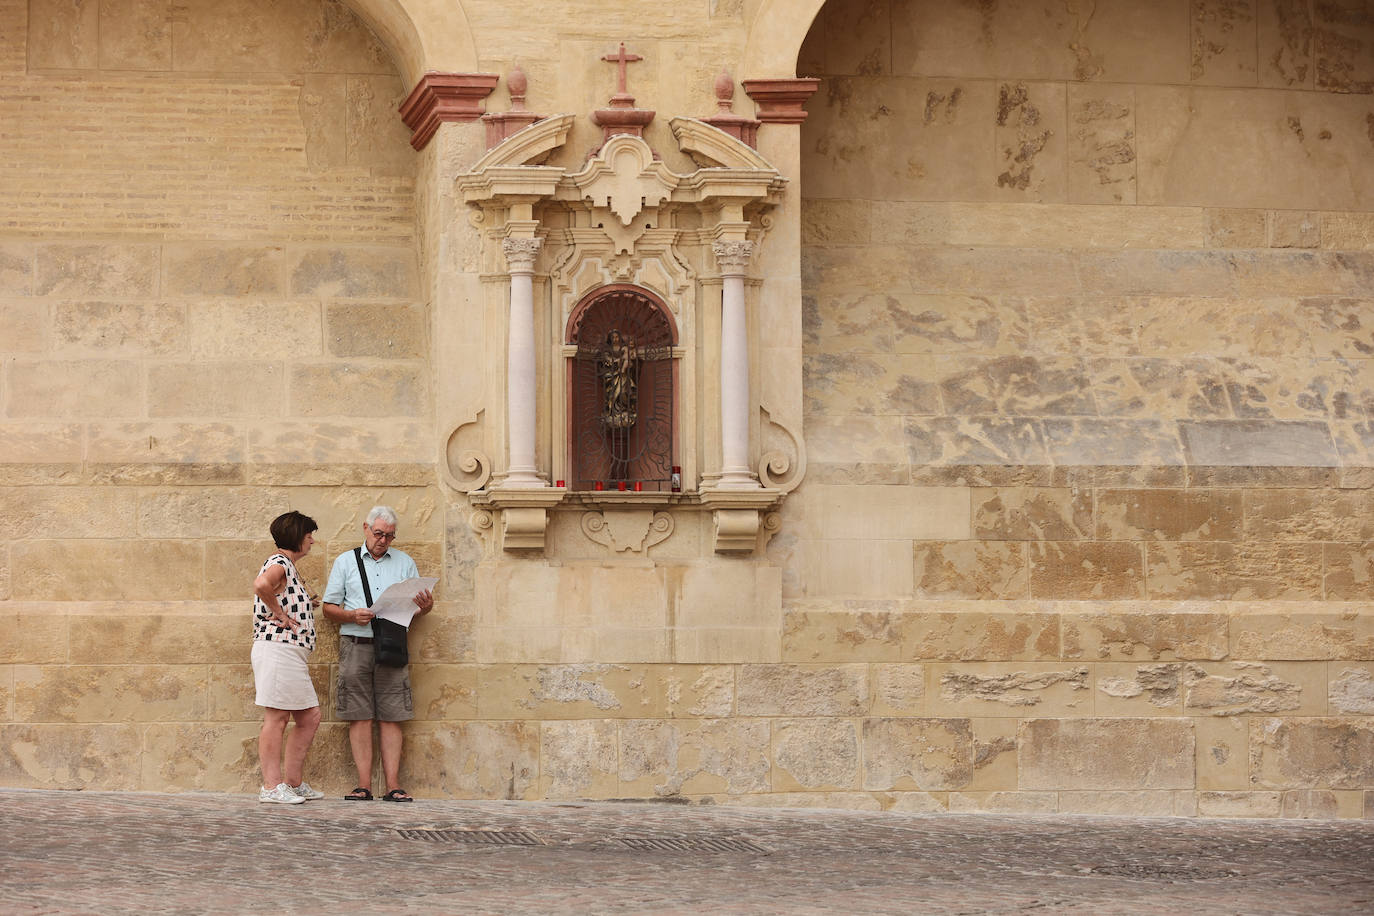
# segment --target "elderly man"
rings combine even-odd
[[[340,623],[339,670],[335,711],[338,718],[349,722],[350,748],[357,772],[358,786],[344,798],[351,800],[372,800],[373,720],[377,721],[386,791],[383,801],[410,802],[414,799],[398,785],[403,736],[400,723],[414,717],[408,666],[396,668],[375,663],[371,604],[388,586],[419,575],[415,563],[407,554],[391,547],[397,531],[397,515],[389,506],[375,506],[368,514],[363,527],[364,545],[341,554],[334,562],[323,598],[323,611],[328,618]],[[433,608],[432,593],[422,590],[414,599],[420,616]],[[369,587],[364,589],[363,574]]]

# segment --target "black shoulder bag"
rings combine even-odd
[[[408,664],[407,628],[390,620],[374,617],[371,622],[376,663],[387,667],[403,667]],[[354,551],[366,602],[369,609],[373,603],[368,577],[361,557],[362,547],[357,547]]]

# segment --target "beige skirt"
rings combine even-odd
[[[303,647],[265,640],[255,640],[252,645],[251,658],[256,689],[256,705],[283,710],[309,709],[320,704],[307,667],[309,651]]]

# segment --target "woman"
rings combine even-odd
[[[306,663],[316,641],[312,599],[299,577],[295,564],[310,551],[317,526],[313,519],[293,510],[274,519],[269,529],[279,550],[267,559],[254,583],[254,639],[251,656],[256,688],[256,703],[266,711],[258,742],[263,785],[258,798],[261,803],[295,804],[324,797],[324,793],[314,790],[303,779],[303,763],[322,716],[319,703]],[[289,720],[296,724],[285,744],[284,779],[282,762],[283,736]]]

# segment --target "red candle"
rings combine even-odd
[[[618,481],[618,491],[626,491],[626,482],[623,480]]]
[[[636,493],[642,491],[642,481],[635,481],[633,488]]]
[[[594,488],[596,491],[600,491],[604,489],[603,482],[598,480],[594,484]]]
[[[565,488],[565,480],[557,480],[555,484],[556,488]]]

